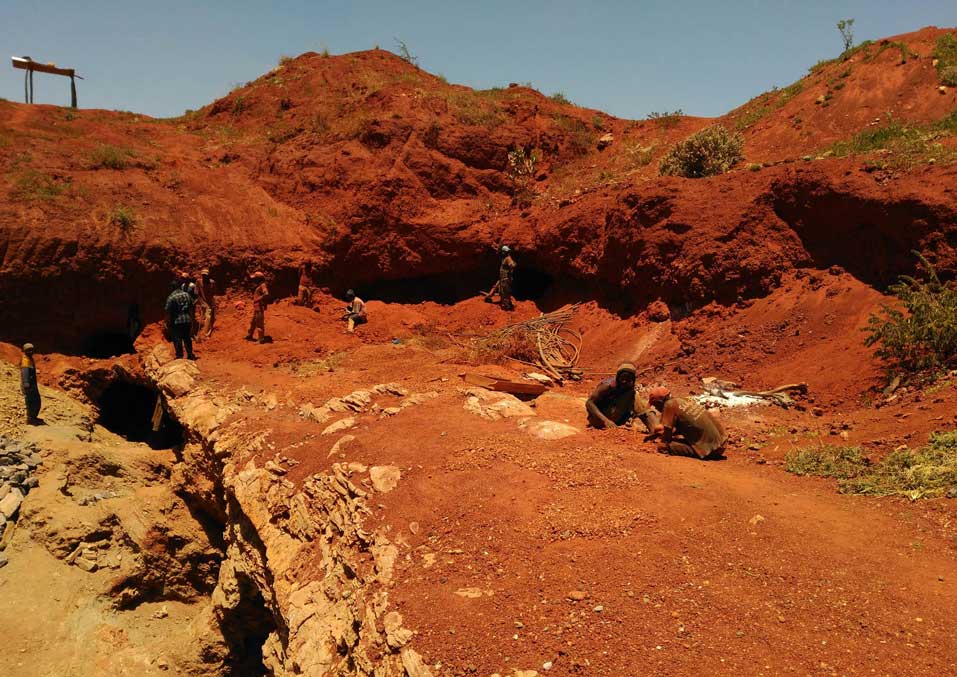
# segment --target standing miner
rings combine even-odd
[[[41,407],[41,398],[38,386],[36,368],[34,358],[34,346],[30,343],[25,343],[22,348],[21,371],[21,388],[24,398],[28,425],[36,425],[40,423],[39,414]]]
[[[260,335],[258,341],[261,343],[266,343],[266,336],[264,326],[264,316],[266,305],[266,301],[269,294],[269,290],[267,286],[264,273],[257,271],[250,276],[250,282],[257,285],[254,290],[252,302],[253,310],[248,332],[244,340],[255,341],[254,334],[258,330]]]
[[[492,302],[492,298],[497,291],[499,295],[501,308],[507,311],[514,310],[512,295],[514,272],[517,265],[511,254],[511,248],[507,245],[503,245],[500,249],[501,260],[498,280],[491,290],[485,295],[485,302]]]
[[[198,298],[203,313],[201,333],[206,338],[210,337],[213,330],[215,319],[215,297],[216,287],[215,282],[210,276],[210,272],[208,268],[204,268],[200,271],[199,282],[197,286]]]
[[[610,377],[600,382],[586,402],[589,425],[601,429],[615,428],[626,424],[634,417],[640,418],[649,432],[653,432],[658,424],[657,413],[645,402],[638,398],[635,390],[636,376],[636,367],[630,363],[623,363],[618,368],[614,377]]]
[[[313,280],[313,265],[309,262],[304,262],[301,266],[297,293],[297,297],[293,302],[294,304],[309,307],[312,305],[312,296],[314,283]]]
[[[713,460],[722,457],[724,445],[727,439],[727,434],[720,422],[700,404],[689,398],[674,398],[666,387],[660,386],[649,391],[649,400],[652,406],[662,412],[662,417],[655,431],[661,435],[661,445],[658,450],[662,453],[695,458],[705,460]]]
[[[174,282],[171,286],[171,292],[166,301],[165,308],[167,316],[167,328],[174,347],[176,358],[182,359],[185,346],[187,359],[195,360],[192,343],[192,326],[194,311],[194,300],[183,284]]]

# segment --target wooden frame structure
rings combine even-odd
[[[75,73],[75,69],[69,68],[60,68],[51,63],[45,64],[34,61],[28,56],[22,57],[12,57],[12,64],[15,69],[25,70],[24,86],[25,90],[25,103],[33,104],[33,73],[38,72],[69,77],[71,82],[71,108],[77,108],[77,93],[75,79],[84,79]]]

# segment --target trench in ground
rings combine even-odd
[[[98,412],[97,423],[131,442],[145,443],[155,449],[170,449],[182,446],[185,440],[183,428],[174,418],[162,412],[158,425],[154,427],[154,415],[160,396],[158,391],[153,387],[123,380],[115,380],[106,386],[96,401]]]

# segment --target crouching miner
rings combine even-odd
[[[651,405],[662,413],[660,421],[655,430],[661,436],[660,453],[696,458],[704,460],[714,460],[722,456],[727,437],[727,433],[721,423],[700,404],[688,398],[674,398],[667,388],[659,386],[649,391],[649,400]]]
[[[649,432],[653,432],[658,424],[657,413],[646,403],[638,398],[635,390],[636,378],[636,368],[631,363],[623,363],[618,368],[614,377],[610,377],[600,382],[586,402],[589,426],[601,429],[615,428],[627,424],[636,417],[642,421]]]

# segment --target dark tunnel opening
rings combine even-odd
[[[83,356],[96,359],[106,359],[136,352],[133,340],[128,333],[117,331],[102,331],[85,337],[81,343],[81,352]]]
[[[168,449],[182,446],[185,440],[184,432],[182,426],[162,409],[159,393],[151,387],[125,381],[115,381],[106,387],[97,400],[99,414],[97,422],[104,427],[132,442],[143,442],[155,449]]]
[[[432,302],[444,305],[452,305],[480,295],[492,289],[498,279],[497,269],[486,273],[474,271],[440,274],[380,282],[355,288],[357,293],[365,300],[376,300],[388,303],[409,304]],[[515,299],[539,301],[553,288],[554,277],[536,269],[520,267],[515,271],[512,292]]]

